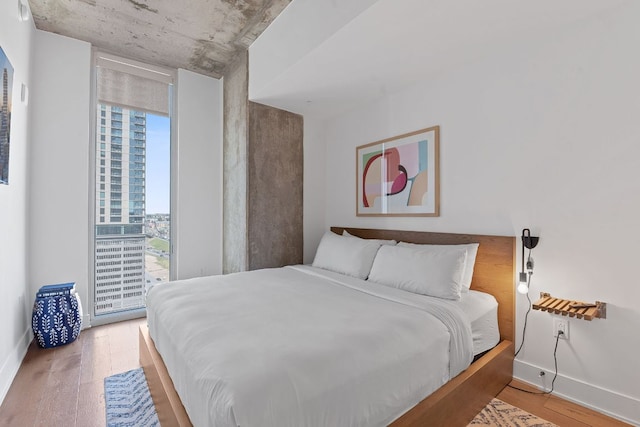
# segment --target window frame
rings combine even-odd
[[[89,222],[89,237],[88,248],[90,261],[88,270],[88,304],[87,313],[91,327],[146,316],[146,308],[135,309],[112,313],[96,315],[95,310],[96,288],[96,225],[101,223],[104,219],[104,215],[100,215],[100,222],[96,216],[97,184],[104,183],[104,174],[98,182],[96,161],[97,157],[98,130],[103,127],[99,124],[98,115],[104,118],[98,105],[97,88],[97,67],[100,61],[108,60],[113,65],[113,69],[164,82],[169,86],[170,151],[170,212],[171,220],[170,241],[170,280],[174,280],[177,276],[177,258],[174,248],[176,247],[177,199],[175,192],[177,188],[177,116],[176,112],[177,70],[151,65],[105,53],[93,47],[92,51],[91,74],[91,94],[89,153],[89,204],[88,208]],[[122,277],[121,282],[123,287],[126,279]],[[99,140],[105,142],[103,135]]]

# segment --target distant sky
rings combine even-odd
[[[146,214],[165,213],[170,213],[170,118],[149,114],[147,114],[146,119]]]

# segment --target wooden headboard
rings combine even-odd
[[[362,238],[389,239],[421,244],[456,244],[479,243],[471,288],[480,291],[488,293],[494,296],[498,302],[498,320],[501,338],[507,340],[514,341],[515,283],[515,252],[516,248],[515,237],[511,236],[500,236],[461,234],[408,231],[331,227],[332,232],[339,234],[346,230],[351,234]]]

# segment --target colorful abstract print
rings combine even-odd
[[[362,187],[362,206],[366,208],[372,207],[386,199],[387,208],[413,206],[421,206],[428,190],[428,146],[427,139],[390,148],[383,148],[378,151],[362,154],[362,165],[364,165],[361,179]]]

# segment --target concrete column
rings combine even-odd
[[[244,53],[224,76],[224,199],[223,272],[227,273],[301,263],[303,259],[303,117],[296,114],[248,101],[248,57]]]

